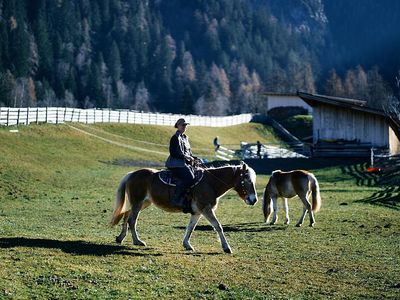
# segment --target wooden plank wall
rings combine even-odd
[[[340,139],[349,141],[356,140],[360,141],[362,143],[370,143],[375,146],[384,147],[389,147],[389,125],[382,116],[365,113],[357,111],[324,105],[320,105],[314,108],[313,117],[313,142],[315,143],[319,140],[338,140]]]

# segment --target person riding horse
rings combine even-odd
[[[170,154],[166,162],[165,166],[171,170],[173,176],[178,179],[174,195],[171,201],[171,204],[177,207],[183,207],[185,201],[184,197],[190,187],[194,184],[195,178],[193,166],[197,159],[197,158],[193,156],[187,135],[185,133],[187,125],[190,125],[182,118],[177,120],[174,127],[178,129],[177,130],[170,140],[169,150]]]

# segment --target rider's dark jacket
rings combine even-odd
[[[170,143],[169,150],[170,154],[165,164],[167,168],[177,168],[186,167],[189,163],[188,157],[192,157],[192,153],[188,138],[184,133],[178,131],[170,138]]]

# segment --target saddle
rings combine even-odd
[[[171,186],[176,186],[177,182],[177,180],[176,178],[172,176],[172,172],[169,170],[163,170],[159,172],[158,173],[159,179],[165,184]],[[202,179],[204,175],[204,170],[200,169],[198,169],[194,171],[195,179],[194,184],[189,188],[192,188],[198,184]]]

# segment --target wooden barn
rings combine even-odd
[[[265,97],[266,101],[265,100],[266,111],[269,111],[274,108],[281,107],[300,107],[306,109],[310,115],[312,111],[312,107],[304,101],[295,93],[278,93],[266,92],[262,94]]]
[[[313,156],[322,157],[338,157],[342,156],[353,157],[368,157],[371,153],[371,148],[375,153],[382,152],[387,153],[392,155],[400,153],[400,133],[393,130],[388,119],[383,111],[367,107],[365,101],[298,92],[298,96],[311,106],[313,107]]]

